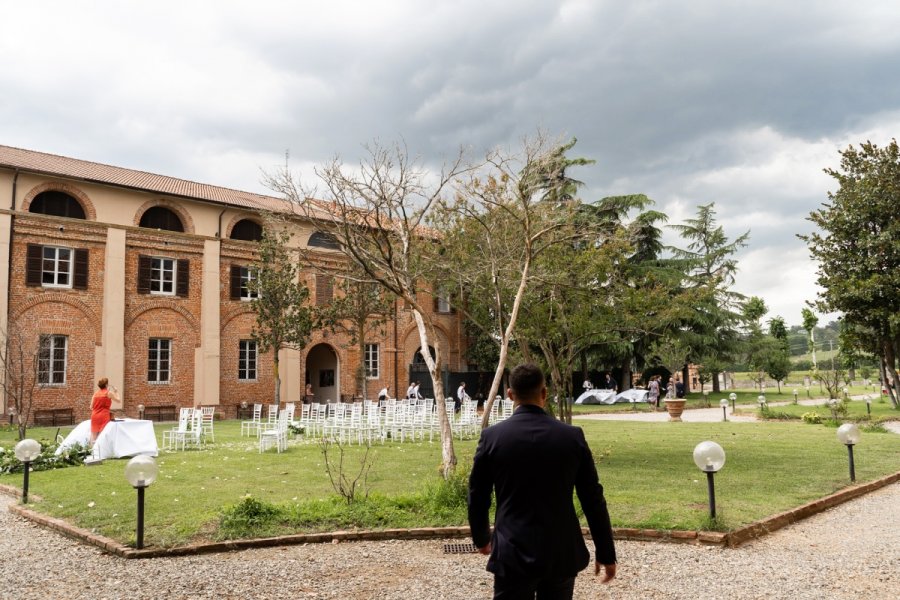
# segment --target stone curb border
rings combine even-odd
[[[125,559],[174,557],[278,546],[314,543],[337,543],[345,541],[408,540],[467,538],[470,534],[469,527],[447,527],[350,531],[340,531],[198,544],[168,548],[134,549],[109,538],[95,534],[88,530],[74,526],[63,520],[37,513],[24,505],[14,504],[9,506],[9,512]],[[628,528],[614,528],[614,537],[618,540],[688,543],[726,547],[736,547],[748,541],[756,539],[803,519],[896,482],[900,480],[900,471],[868,483],[856,485],[788,511],[780,513],[727,533],[700,531],[659,530]],[[22,494],[14,486],[0,485],[0,492],[16,497]],[[590,538],[589,529],[583,528],[583,534]]]

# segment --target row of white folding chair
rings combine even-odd
[[[470,400],[465,400],[461,402],[459,413],[455,415],[451,423],[454,433],[461,439],[467,438],[476,435],[480,428],[480,420],[477,414],[477,402]],[[449,399],[447,405],[453,405],[453,400]]]
[[[176,450],[180,447],[184,451],[189,443],[198,447],[202,445],[203,441],[203,411],[199,409],[187,408],[181,408],[179,415],[179,422],[177,427],[163,432],[163,450]]]

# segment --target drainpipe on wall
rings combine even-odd
[[[10,225],[8,255],[7,305],[6,326],[7,332],[3,332],[4,339],[3,341],[7,346],[5,354],[8,356],[8,345],[9,341],[7,333],[9,329],[9,321],[11,313],[11,308],[9,300],[11,295],[13,252],[12,254],[14,224],[15,218],[16,202],[17,180],[20,172],[18,168],[15,170],[12,187],[11,210],[13,214],[11,214]],[[4,413],[8,412],[7,400],[4,387],[4,392],[2,395]],[[5,369],[2,377],[5,377]]]
[[[395,317],[393,326],[394,332],[394,370],[395,392],[395,398],[399,398],[400,391],[400,382],[398,374],[398,361],[399,351],[398,342],[399,344],[398,335],[399,309],[399,300],[395,298]]]
[[[217,238],[221,238],[222,228],[222,217],[226,211],[228,209],[226,208],[227,209],[222,209],[218,217],[218,227],[216,235]]]

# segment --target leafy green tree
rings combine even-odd
[[[791,371],[792,364],[787,350],[780,346],[776,338],[769,338],[775,342],[772,346],[771,350],[766,357],[764,369],[768,376],[777,382],[778,389],[778,393],[781,394],[781,383],[787,378]]]
[[[523,298],[533,278],[533,265],[540,255],[555,245],[573,241],[571,215],[575,201],[573,197],[580,183],[566,172],[572,167],[590,164],[590,160],[565,156],[575,143],[574,139],[565,144],[550,144],[539,134],[534,140],[527,141],[520,157],[511,157],[504,152],[494,151],[488,155],[484,169],[473,172],[451,202],[443,202],[431,221],[443,234],[439,242],[442,251],[435,255],[434,276],[444,290],[453,285],[456,298],[465,299],[457,304],[471,325],[481,330],[482,339],[494,339],[498,347],[495,373],[485,406],[482,424],[485,428],[507,364],[509,348],[514,336]]]
[[[789,354],[789,348],[788,331],[783,317],[779,316],[776,316],[769,319],[769,335],[779,341],[783,349]]]
[[[741,319],[741,304],[744,296],[731,290],[737,268],[736,252],[746,245],[749,231],[730,241],[721,226],[717,225],[714,203],[698,206],[697,216],[683,224],[671,225],[688,244],[685,249],[673,248],[675,258],[682,261],[686,270],[685,285],[696,292],[692,306],[692,313],[683,325],[683,334],[690,351],[688,359],[696,361],[703,357],[716,357],[723,361],[733,360],[740,347],[738,325]],[[719,392],[718,377],[713,376],[713,392]]]
[[[260,352],[273,351],[273,373],[275,381],[274,403],[279,405],[281,384],[279,351],[283,349],[301,349],[307,345],[316,322],[313,311],[308,305],[309,291],[300,278],[298,262],[287,247],[291,235],[274,221],[270,221],[259,244],[259,260],[254,269],[255,279],[251,282],[257,297],[249,304],[257,317],[251,337],[257,342]]]
[[[893,140],[883,148],[868,142],[842,150],[840,168],[825,170],[839,185],[820,209],[811,212],[809,218],[817,227],[816,231],[801,237],[807,244],[812,256],[818,263],[818,282],[821,287],[818,304],[822,310],[842,312],[847,323],[867,329],[871,334],[864,349],[878,356],[891,400],[895,407],[900,407],[897,368],[900,354],[900,299],[900,220],[897,215],[900,204],[900,146]]]

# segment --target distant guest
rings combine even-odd
[[[119,398],[115,387],[108,387],[108,378],[103,377],[98,382],[98,391],[93,395],[91,406],[92,411],[91,418],[91,430],[90,445],[93,446],[98,436],[106,426],[111,419],[111,404],[113,400],[118,401]]]

